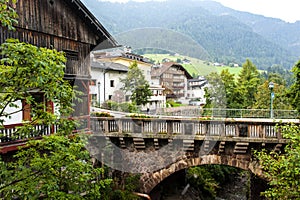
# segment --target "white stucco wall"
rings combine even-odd
[[[0,117],[0,119],[3,119],[4,121],[4,125],[8,125],[17,124],[23,123],[23,111],[20,111],[22,107],[22,103],[21,100],[17,101],[14,103],[19,107],[17,108],[11,107],[7,107],[5,110],[5,111],[7,114],[12,113],[15,113],[9,116],[11,117]],[[59,105],[54,105],[54,114],[58,116],[60,115],[59,110]],[[17,112],[18,111],[20,112]]]
[[[4,120],[4,125],[17,124],[22,123],[23,116],[22,111],[16,112],[22,108],[22,103],[21,101],[18,101],[14,103],[19,107],[17,108],[7,107],[5,110],[5,112],[9,114],[10,113],[11,113],[18,112],[9,116],[11,117],[2,117],[0,118]]]

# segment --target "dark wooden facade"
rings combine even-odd
[[[0,43],[2,43],[8,38],[16,38],[23,42],[27,42],[40,47],[44,47],[56,49],[65,52],[67,58],[65,78],[69,80],[73,85],[77,85],[78,89],[82,91],[85,94],[82,96],[83,102],[76,106],[75,116],[85,116],[89,115],[89,86],[88,82],[90,78],[90,52],[95,48],[99,49],[112,48],[117,46],[117,43],[107,31],[79,0],[18,0],[17,4],[13,5],[19,15],[18,24],[15,25],[16,31],[10,31],[3,27],[0,27]]]

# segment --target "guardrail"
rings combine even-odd
[[[270,110],[268,109],[228,109],[210,108],[190,107],[192,108],[187,107],[183,107],[182,109],[179,107],[174,109],[170,108],[169,108],[158,110],[158,114],[162,115],[171,116],[179,116],[200,117],[208,117],[229,118],[270,118]],[[273,111],[273,115],[274,119],[295,119],[299,118],[299,113],[295,110],[280,110],[274,109]]]
[[[212,136],[235,137],[262,138],[273,138],[282,139],[281,130],[276,128],[277,122],[272,122],[254,121],[214,120],[210,121],[206,120],[198,120],[176,119],[155,119],[140,118],[136,119],[132,118],[99,118],[91,117],[91,128],[94,133],[113,134],[136,134],[134,133],[156,135],[163,134],[171,136],[180,135]]]

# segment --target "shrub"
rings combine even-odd
[[[108,112],[95,112],[91,113],[91,116],[100,117],[114,117]]]
[[[132,103],[126,102],[119,104],[119,106],[121,110],[121,111],[126,112],[133,113],[138,111],[138,109],[136,105]]]
[[[167,100],[167,104],[171,106],[172,107],[180,107],[182,104],[179,103],[174,101],[173,99],[169,99],[171,100]]]

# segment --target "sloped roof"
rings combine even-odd
[[[93,61],[92,60],[91,65],[92,68],[101,69],[112,71],[128,72],[128,67],[122,64],[110,62],[101,62]]]
[[[191,79],[193,78],[185,68],[181,65],[177,63],[173,62],[166,62],[164,63],[163,63],[161,67],[157,69],[153,69],[151,72],[151,76],[156,77],[160,76],[165,72],[171,67],[174,66],[172,67],[177,67],[181,70],[184,71],[185,75],[186,75],[187,79]]]

